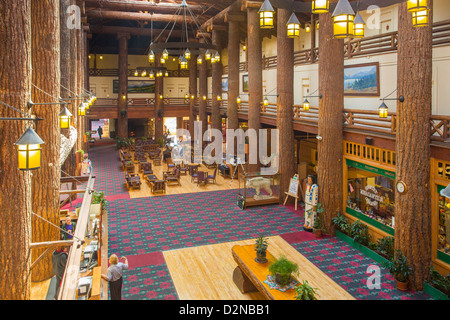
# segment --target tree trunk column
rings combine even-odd
[[[202,129],[202,138],[204,133],[208,129],[207,110],[207,101],[203,98],[208,96],[208,87],[207,83],[208,79],[208,75],[207,62],[204,55],[202,55],[202,63],[199,67],[199,120],[201,121]],[[205,43],[205,39],[202,38],[198,41],[201,43]]]
[[[19,171],[17,167],[18,161],[17,150],[14,144],[26,129],[25,121],[1,121],[0,126],[0,167],[2,171],[0,177],[0,262],[2,269],[0,276],[0,300],[29,300],[31,291],[31,280],[30,273],[31,259],[29,246],[31,241],[31,173],[26,171]],[[0,24],[2,28],[0,32],[0,55],[2,59],[0,66],[0,100],[25,112],[27,111],[27,103],[30,99],[31,85],[31,5],[30,0],[0,1]],[[1,106],[0,111],[0,117],[15,117],[19,116],[15,110]]]
[[[118,34],[119,44],[119,82],[118,105],[118,137],[124,138],[128,137],[128,44],[129,34]]]
[[[220,109],[221,101],[218,101],[217,97],[222,95],[222,79],[223,69],[222,58],[220,62],[216,62],[212,64],[212,97],[211,118],[212,128],[222,131],[222,123],[220,113]],[[216,30],[213,30],[212,35],[212,44],[216,45],[220,55],[221,50],[221,46],[220,31]]]
[[[277,106],[277,127],[279,131],[279,148],[280,198],[284,199],[284,192],[288,191],[290,180],[295,173],[294,152],[293,108],[294,96],[293,98],[294,82],[294,46],[293,39],[287,38],[287,29],[286,24],[290,17],[291,11],[283,9],[277,9],[277,54],[278,58],[277,71],[277,89],[278,93]]]
[[[430,177],[430,128],[432,85],[432,26],[413,28],[411,18],[411,13],[407,12],[406,3],[400,3],[399,8],[398,49],[397,94],[405,96],[405,103],[397,103],[396,172],[397,181],[404,181],[408,190],[406,194],[395,193],[395,248],[400,249],[407,258],[409,263],[413,270],[410,280],[410,288],[416,290],[423,290],[424,281],[428,278],[431,258],[431,202],[429,185]],[[429,0],[429,21],[433,21],[432,16],[432,4]]]
[[[239,96],[239,62],[240,64],[239,57],[240,37],[239,22],[231,19],[234,19],[230,17],[229,26],[228,37],[228,105],[227,109],[228,125],[228,129],[232,129],[236,130],[239,126],[237,97]]]
[[[334,234],[334,228],[332,220],[342,208],[343,200],[343,169],[342,165],[343,151],[343,116],[344,98],[343,94],[344,90],[344,65],[343,40],[334,39],[333,30],[333,23],[331,14],[320,14],[319,43],[319,88],[318,95],[322,94],[323,98],[319,100],[318,134],[322,137],[322,141],[318,141],[318,171],[317,180],[319,188],[319,202],[324,206],[323,221],[324,226],[328,234]]]
[[[155,135],[155,139],[157,140],[163,137],[164,115],[164,103],[163,99],[164,95],[163,88],[164,88],[163,77],[156,77],[155,82]],[[157,67],[162,67],[160,60],[161,58],[161,54],[157,54],[155,59]]]
[[[191,142],[195,141],[194,140],[194,132],[195,112],[195,107],[197,100],[198,95],[197,94],[197,56],[192,54],[189,64],[189,131],[191,138]],[[202,64],[207,62],[202,62]]]
[[[248,103],[248,129],[256,130],[257,135],[261,126],[260,120],[261,104],[263,99],[262,80],[262,47],[260,26],[258,8],[249,7],[247,8],[248,24],[248,89],[249,94]],[[249,164],[249,172],[259,171],[259,164]]]
[[[32,81],[39,88],[49,94],[48,95],[33,87],[32,100],[37,103],[55,103],[60,95],[60,31],[59,0],[44,0],[40,1],[32,1],[31,19],[32,23]],[[60,172],[59,161],[61,140],[59,122],[60,105],[44,105],[42,106],[33,106],[33,113],[44,120],[36,123],[36,132],[45,141],[45,145],[42,149],[42,163],[41,168],[33,173],[32,186],[32,208],[37,215],[54,224],[59,226],[59,210]],[[60,231],[56,228],[43,220],[33,216],[32,221],[33,242],[55,241],[60,239]],[[51,258],[51,252],[33,268],[32,281],[42,281],[53,277]],[[45,251],[35,249],[31,252],[34,261]]]

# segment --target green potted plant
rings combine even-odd
[[[335,225],[338,230],[339,231],[345,234],[349,234],[350,228],[350,226],[347,220],[344,215],[340,214],[338,214],[338,216],[332,219],[333,224]]]
[[[283,286],[288,285],[291,280],[291,274],[298,274],[299,268],[297,264],[293,262],[288,260],[285,256],[282,256],[270,265],[268,269],[271,275],[275,277],[275,281],[279,284]]]
[[[261,263],[266,263],[267,261],[266,256],[268,244],[268,240],[262,233],[257,239],[255,243],[255,249],[257,256],[255,259],[256,262]]]
[[[164,138],[160,137],[162,138],[157,139],[157,143],[161,146],[159,147],[164,147],[165,143]]]
[[[106,199],[105,198],[104,192],[97,192],[97,191],[93,193],[92,198],[92,203],[95,204],[101,204],[102,210],[102,211],[106,209],[107,203]]]
[[[384,257],[389,260],[392,260],[394,257],[394,251],[395,253],[394,246],[394,238],[392,237],[383,237],[385,238],[378,239],[377,242],[376,247],[376,251]]]
[[[440,291],[448,297],[446,298],[450,298],[450,274],[447,274],[447,276],[444,276],[439,273],[433,266],[431,266],[430,271],[430,285]]]
[[[316,296],[319,296],[316,292],[317,288],[313,288],[309,285],[307,280],[306,280],[302,283],[300,283],[296,286],[295,291],[296,294],[295,299],[298,300],[317,300]]]
[[[362,245],[367,246],[370,241],[370,236],[367,225],[362,223],[360,220],[358,220],[350,226],[350,235],[356,243],[358,243]]]
[[[324,211],[322,204],[318,203],[317,208],[316,210],[317,214],[313,227],[313,232],[316,238],[321,238],[322,236],[322,232],[326,232],[325,231],[322,224],[322,218],[321,216]]]
[[[412,270],[409,265],[406,258],[400,250],[395,251],[394,259],[391,261],[386,261],[382,263],[383,267],[387,268],[389,271],[395,278],[397,282],[397,289],[404,291],[408,291],[409,276]]]

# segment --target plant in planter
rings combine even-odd
[[[268,269],[271,275],[275,276],[275,281],[279,284],[283,286],[288,285],[291,280],[291,274],[298,274],[299,268],[297,264],[293,262],[288,260],[285,256],[281,256],[280,258],[276,260],[273,264],[270,265]]]
[[[317,208],[316,210],[317,214],[313,227],[313,232],[316,237],[317,238],[321,238],[323,232],[325,232],[325,229],[323,228],[321,215],[324,211],[322,204],[318,203]]]
[[[295,289],[296,296],[295,297],[296,300],[317,300],[316,296],[319,296],[316,292],[317,288],[313,288],[309,285],[307,280],[304,281],[304,282],[297,285]]]
[[[387,268],[389,271],[395,278],[397,282],[397,289],[403,291],[407,291],[408,287],[409,280],[409,276],[412,270],[409,265],[406,258],[400,250],[395,250],[394,260],[385,262],[382,263],[383,267]]]
[[[348,235],[350,231],[350,226],[347,220],[344,215],[340,214],[338,214],[338,216],[332,219],[333,224],[334,224],[339,231],[343,233]]]
[[[367,225],[362,223],[360,220],[358,220],[350,226],[350,235],[354,240],[356,242],[361,244],[367,247],[370,241],[370,236]]]
[[[377,240],[376,251],[384,257],[388,259],[388,260],[392,260],[394,257],[394,238],[392,237],[385,237]]]
[[[92,196],[92,203],[95,204],[101,204],[102,210],[105,210],[107,206],[107,202],[104,195],[104,192],[94,192]]]
[[[163,147],[165,146],[165,142],[164,138],[160,137],[162,138],[157,139],[157,143],[161,146],[159,147]]]
[[[443,293],[449,298],[450,298],[450,274],[447,274],[447,276],[444,276],[439,273],[433,266],[431,266],[430,271],[430,285],[437,289]]]
[[[262,233],[257,239],[255,245],[255,250],[257,254],[257,256],[255,259],[256,262],[261,263],[266,263],[267,261],[266,256],[268,244],[268,240]]]

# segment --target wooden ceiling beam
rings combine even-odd
[[[97,10],[88,11],[87,13],[88,17],[93,18],[107,19],[120,20],[147,21],[152,21],[150,20],[161,22],[175,22],[176,19],[173,14],[154,14],[135,12],[108,11],[96,9]],[[186,16],[186,22],[193,22],[193,18],[189,16]],[[182,15],[176,20],[180,23],[184,20]]]
[[[141,36],[151,36],[151,28],[135,28],[129,27],[107,26],[100,26],[90,25],[90,32],[94,34],[106,34],[129,33],[130,35]],[[171,36],[177,37],[181,37],[181,30],[173,30]],[[161,29],[153,29],[153,36],[156,37],[164,30]],[[170,34],[170,30],[165,30],[162,35],[162,36]]]
[[[173,14],[180,8],[180,4],[169,3],[165,3],[153,4],[149,2],[137,1],[128,1],[128,2],[108,0],[85,0],[86,7],[93,8],[99,8],[111,10],[125,11],[145,11],[153,13],[160,13]],[[189,5],[189,8],[192,12],[199,13],[204,12],[204,8],[200,5]]]

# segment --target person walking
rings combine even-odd
[[[109,287],[111,300],[121,300],[122,284],[123,280],[122,275],[124,270],[128,270],[128,261],[126,257],[122,257],[121,260],[124,262],[119,262],[117,255],[113,254],[109,260],[110,265],[107,271],[107,275],[102,274],[101,276],[104,280],[109,282]]]
[[[102,139],[103,130],[101,126],[99,126],[97,130],[99,137],[99,139]]]
[[[52,270],[54,274],[56,277],[56,286],[55,291],[54,300],[57,300],[59,293],[62,280],[65,270],[68,257],[67,251],[67,247],[59,247],[53,252],[52,257]]]

